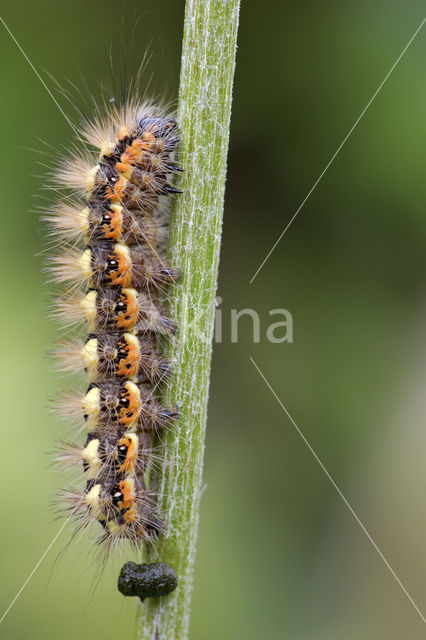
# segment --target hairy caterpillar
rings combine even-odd
[[[56,459],[67,468],[80,467],[86,485],[82,489],[66,488],[61,495],[65,509],[78,519],[78,528],[84,528],[96,520],[102,526],[100,542],[105,543],[106,555],[116,543],[128,540],[133,544],[152,543],[164,527],[157,510],[153,493],[146,484],[145,471],[156,462],[152,450],[152,436],[178,419],[178,407],[164,408],[156,397],[156,388],[169,375],[171,365],[159,353],[159,337],[175,335],[177,326],[160,305],[164,287],[178,281],[180,272],[164,263],[160,252],[167,234],[166,197],[179,191],[171,184],[171,176],[180,170],[175,158],[179,137],[176,122],[164,108],[128,99],[122,107],[110,105],[105,114],[84,122],[83,137],[86,144],[98,151],[72,152],[61,164],[55,174],[55,186],[66,189],[66,196],[45,214],[51,226],[51,235],[59,240],[64,250],[50,259],[49,270],[54,281],[66,284],[67,293],[53,303],[63,325],[86,326],[88,334],[85,340],[80,339],[61,341],[56,351],[62,371],[86,371],[89,386],[86,391],[65,391],[59,411],[85,425],[88,438],[80,444],[64,443]]]

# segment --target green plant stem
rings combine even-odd
[[[160,493],[163,517],[167,527],[167,534],[160,538],[156,551],[147,552],[147,561],[160,559],[175,568],[179,583],[177,590],[167,597],[148,600],[138,606],[136,632],[137,640],[186,640],[188,633],[192,585],[198,526],[213,330],[214,313],[221,235],[234,70],[239,11],[239,0],[186,0],[178,115],[181,137],[180,161],[185,170],[178,185],[184,193],[177,197],[171,221],[168,259],[170,264],[181,269],[181,280],[171,293],[170,309],[172,318],[177,320],[179,328],[176,338],[170,346],[170,355],[173,359],[174,374],[164,399],[179,406],[181,417],[178,427],[169,430],[163,438],[165,460],[161,475]]]

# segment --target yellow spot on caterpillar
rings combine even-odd
[[[130,253],[129,248],[125,245],[119,244],[115,244],[114,247],[115,253],[129,264],[131,263]]]
[[[115,141],[106,141],[102,144],[101,149],[101,151],[99,156],[99,160],[102,161],[103,157],[107,157],[111,156],[114,152],[115,151],[116,143]]]
[[[99,495],[100,497],[101,485],[96,483],[92,488],[85,496],[85,502],[93,511],[96,516],[99,517],[101,513]]]
[[[128,127],[123,126],[119,128],[118,135],[118,140],[120,141],[126,137],[130,135],[130,131]]]
[[[84,276],[87,280],[90,287],[92,285],[92,281],[91,258],[91,249],[86,249],[83,253],[79,260],[79,264],[82,270]]]
[[[84,397],[82,401],[82,406],[85,417],[87,415],[86,422],[87,429],[89,433],[95,429],[98,425],[98,421],[100,409],[100,391],[98,387],[93,387]]]
[[[118,523],[113,520],[109,520],[107,523],[108,530],[109,530],[111,534],[117,533],[118,532],[125,529],[124,528],[123,525],[119,525]]]
[[[89,468],[87,469],[86,476],[89,479],[97,478],[96,477],[102,464],[101,458],[99,456],[99,439],[92,439],[88,444],[82,451],[82,459],[87,463]]]
[[[86,180],[86,187],[88,195],[90,195],[94,188],[96,175],[99,169],[99,165],[95,165],[94,167],[90,169],[87,173]]]
[[[88,378],[90,382],[97,378],[98,364],[98,342],[96,338],[93,338],[88,340],[80,352],[81,356],[84,366],[87,371]]]
[[[97,291],[91,291],[81,300],[81,306],[83,310],[88,324],[89,332],[95,330],[97,313],[96,306],[96,299]]]
[[[88,242],[89,224],[89,209],[90,208],[86,207],[78,213],[77,217],[79,226],[84,236],[85,241]]]
[[[125,512],[124,511],[123,517],[126,522],[130,524],[135,522],[137,517],[137,513],[136,508],[134,504],[131,504]]]

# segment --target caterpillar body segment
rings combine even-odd
[[[138,384],[132,381],[125,381],[99,380],[90,385],[84,395],[69,391],[68,396],[69,410],[74,403],[73,415],[79,415],[84,419],[89,433],[96,433],[111,428],[116,428],[119,434],[127,430],[133,430],[151,433],[166,426],[172,422],[178,419],[178,407],[165,408],[160,405],[150,386]]]
[[[153,258],[146,255],[146,251],[139,249],[133,249],[124,244],[103,241],[87,246],[83,252],[77,249],[71,249],[51,259],[52,265],[50,269],[55,279],[61,282],[75,281],[95,289],[111,286],[119,286],[125,288],[133,287],[138,289],[147,290],[157,289],[165,285],[177,282],[179,278],[179,272],[169,267],[159,258]]]
[[[126,332],[131,331],[138,334],[147,334],[152,333],[169,336],[175,335],[178,326],[167,315],[165,311],[149,294],[130,288],[123,288],[118,287],[95,290],[90,290],[87,294],[79,293],[69,295],[58,300],[56,306],[58,315],[65,324],[86,325],[89,333],[120,332]]]
[[[136,378],[143,382],[148,382],[154,385],[168,378],[171,372],[171,364],[165,360],[158,354],[155,337],[153,334],[138,335],[126,332],[107,333],[90,334],[85,342],[63,342],[55,354],[60,362],[61,371],[73,372],[84,369],[90,382],[100,379],[126,378],[131,379]]]

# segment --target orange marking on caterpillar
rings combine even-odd
[[[133,168],[130,163],[121,161],[123,162],[118,162],[115,164],[115,168],[128,180],[129,180],[132,174],[133,170]]]
[[[118,467],[117,471],[120,473],[127,472],[134,472],[136,464],[138,453],[138,447],[134,439],[128,436],[124,436],[119,442],[118,446],[119,448],[124,446],[127,450],[125,458],[122,464]]]
[[[118,486],[120,491],[123,497],[116,505],[121,509],[126,509],[134,503],[135,499],[135,493],[133,483],[128,480],[122,480]]]
[[[111,218],[109,222],[102,225],[104,232],[104,238],[109,239],[117,240],[121,239],[122,233],[122,217],[121,208],[116,205],[111,205],[108,211],[108,214]]]
[[[136,388],[135,389],[131,388],[129,389],[126,383],[126,392],[121,395],[121,398],[127,400],[127,406],[122,407],[119,412],[119,423],[126,427],[131,427],[134,423],[138,421],[142,408],[141,401],[140,397]]]
[[[141,356],[139,346],[137,342],[130,341],[126,339],[126,347],[127,354],[125,358],[120,359],[119,364],[117,368],[117,375],[129,378],[134,377],[139,369]]]
[[[109,271],[109,277],[111,285],[116,286],[126,287],[130,286],[132,278],[131,275],[131,264],[130,260],[127,260],[125,255],[116,251],[108,257],[117,263],[117,268]]]
[[[119,311],[117,315],[116,322],[117,327],[121,329],[131,329],[137,324],[139,315],[139,310],[137,300],[134,296],[127,292],[123,291],[121,297],[122,302],[126,303],[127,307],[127,311]]]
[[[155,142],[155,137],[151,133],[147,132],[143,134],[143,139],[137,138],[133,141],[131,145],[127,146],[126,150],[122,153],[121,158],[121,162],[131,164],[135,164],[141,162],[144,152],[151,150],[154,142]]]
[[[123,175],[116,183],[114,187],[108,185],[105,189],[106,200],[107,199],[113,203],[117,204],[121,203],[123,199],[123,195],[125,188],[127,184],[127,180]]]

